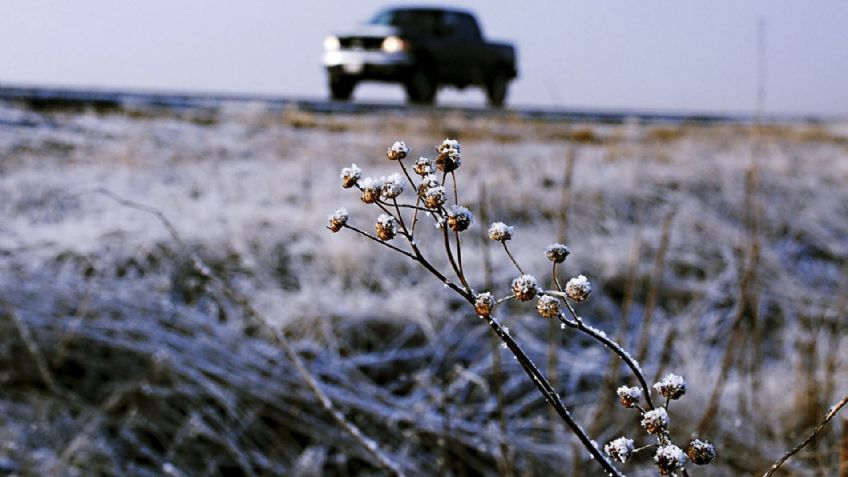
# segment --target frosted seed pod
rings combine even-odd
[[[536,309],[542,317],[551,318],[558,316],[560,311],[560,303],[558,299],[549,295],[543,295],[538,298]]]
[[[436,170],[435,165],[432,159],[425,157],[420,157],[415,163],[413,167],[414,172],[419,175],[424,176],[435,173]]]
[[[667,412],[665,408],[657,408],[644,413],[641,423],[642,426],[648,433],[656,435],[660,434],[667,429],[669,420]]]
[[[404,191],[404,182],[399,173],[395,173],[383,178],[383,184],[381,188],[381,196],[387,199],[393,199],[399,196]]]
[[[436,175],[432,174],[428,174],[423,177],[421,182],[419,185],[419,194],[423,196],[429,188],[440,187],[441,183]]]
[[[350,188],[356,185],[359,180],[361,179],[362,171],[356,164],[352,164],[350,167],[346,167],[341,170],[340,176],[342,180],[342,188]]]
[[[714,446],[707,441],[703,441],[699,439],[695,439],[689,443],[686,450],[686,454],[693,463],[697,465],[708,465],[716,456],[716,452]]]
[[[512,226],[509,226],[502,222],[496,222],[490,225],[488,232],[489,238],[494,241],[499,241],[503,242],[512,238],[513,228]]]
[[[424,196],[424,203],[427,208],[433,209],[437,209],[441,207],[446,201],[446,192],[444,187],[440,186],[428,188]]]
[[[477,295],[475,299],[475,311],[479,316],[488,317],[490,316],[494,307],[496,303],[494,296],[490,292],[485,292]]]
[[[403,141],[396,141],[388,148],[387,152],[387,156],[389,160],[399,160],[405,158],[409,154],[409,149]]]
[[[379,178],[368,177],[363,179],[361,185],[362,190],[361,201],[367,204],[375,203],[379,198],[382,192],[383,181]]]
[[[653,388],[665,398],[673,400],[678,399],[684,395],[686,391],[686,383],[682,377],[671,373],[669,373],[660,381],[654,384]]]
[[[435,162],[436,167],[441,171],[448,173],[453,171],[459,168],[461,164],[461,148],[459,142],[453,139],[446,139],[436,148],[438,153]]]
[[[642,396],[642,390],[638,387],[621,386],[617,389],[617,393],[620,403],[626,408],[634,408],[638,406]]]
[[[582,302],[588,300],[589,296],[591,293],[591,286],[587,278],[583,275],[576,276],[568,281],[565,288],[565,292],[568,298],[576,302]]]
[[[604,445],[604,450],[609,457],[624,464],[635,449],[633,440],[625,437],[620,437]]]
[[[449,209],[447,218],[448,226],[454,231],[464,231],[469,227],[473,220],[473,215],[467,208],[455,205]]]
[[[538,287],[537,282],[534,276],[528,274],[524,274],[514,279],[511,284],[511,289],[515,298],[519,301],[527,301],[532,299],[536,296]]]
[[[658,468],[661,475],[670,475],[676,473],[679,469],[683,467],[686,461],[687,457],[680,448],[672,444],[668,444],[659,447],[655,455],[654,460]]]
[[[345,208],[340,208],[328,217],[329,225],[330,230],[335,233],[339,231],[346,224],[348,220],[348,213]]]
[[[545,254],[548,259],[552,262],[557,263],[561,263],[565,261],[567,256],[571,253],[568,247],[562,244],[558,243],[554,243],[545,248]]]
[[[395,220],[392,216],[385,214],[381,214],[378,218],[376,224],[376,234],[379,239],[385,241],[393,239],[397,232]]]

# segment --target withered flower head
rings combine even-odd
[[[423,199],[426,207],[432,209],[437,209],[443,205],[446,201],[446,193],[445,188],[441,186],[428,188],[425,193]]]
[[[669,420],[668,414],[665,408],[660,407],[644,413],[641,423],[642,427],[645,428],[648,433],[657,435],[660,434],[667,429]]]
[[[414,172],[419,175],[424,176],[435,173],[436,170],[435,165],[432,159],[425,157],[420,157],[415,163],[413,167]]]
[[[583,275],[576,276],[568,281],[565,288],[565,292],[569,299],[573,300],[575,302],[582,302],[588,300],[589,296],[591,293],[591,285],[587,278]]]
[[[475,310],[478,315],[483,317],[487,317],[491,315],[493,309],[496,303],[494,296],[488,292],[483,292],[485,293],[478,294],[475,299]]]
[[[397,228],[395,220],[392,216],[385,214],[381,214],[378,218],[376,224],[376,234],[379,239],[385,241],[393,239],[397,232]]]
[[[503,242],[512,238],[513,228],[512,226],[509,226],[502,222],[496,222],[490,225],[488,232],[489,238],[494,241],[499,241]]]
[[[375,203],[379,198],[382,192],[383,180],[380,178],[368,177],[363,179],[360,186],[362,190],[361,201],[367,204]]]
[[[668,444],[659,447],[655,455],[654,460],[658,468],[661,475],[670,475],[676,473],[679,469],[683,467],[686,461],[687,457],[680,448],[672,444]]]
[[[514,279],[511,284],[511,289],[515,298],[519,301],[527,301],[532,299],[536,296],[538,288],[537,282],[534,276],[528,274],[524,274]]]
[[[348,219],[348,211],[344,208],[340,208],[327,218],[329,222],[328,228],[333,232],[337,232],[347,223]]]
[[[448,215],[447,219],[448,225],[453,231],[464,231],[469,227],[473,220],[473,215],[467,208],[455,205],[448,210]]]
[[[383,178],[383,184],[381,188],[381,196],[387,199],[393,199],[399,196],[404,191],[404,182],[399,173],[395,173]]]
[[[551,318],[558,316],[560,311],[560,303],[557,298],[549,295],[541,295],[537,302],[537,311],[542,317]]]
[[[404,159],[409,154],[409,149],[403,141],[396,141],[388,148],[387,152],[387,156],[389,160],[397,160]]]
[[[559,243],[555,243],[545,248],[545,254],[548,259],[552,262],[556,263],[560,263],[564,262],[566,258],[570,253],[569,247]]]
[[[604,445],[604,450],[611,458],[624,464],[635,449],[633,440],[625,437],[620,437]]]
[[[342,188],[350,188],[356,185],[362,175],[362,171],[356,164],[352,164],[350,167],[346,167],[341,170],[340,176],[342,180]]]
[[[682,377],[671,373],[669,373],[660,381],[654,384],[653,388],[666,398],[673,400],[678,399],[684,395],[686,391],[686,383]]]
[[[687,445],[686,453],[687,455],[695,465],[706,465],[716,458],[716,452],[714,446],[707,441],[703,441],[699,439],[695,439]]]

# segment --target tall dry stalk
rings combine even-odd
[[[558,230],[558,236],[562,244],[568,244],[567,236],[570,217],[570,212],[573,195],[572,185],[577,154],[577,146],[572,146],[568,151],[562,183],[559,211]],[[559,378],[558,367],[559,350],[561,343],[561,336],[557,329],[559,325],[554,320],[550,320],[548,332],[548,358],[547,367],[552,386],[557,390]],[[553,435],[557,434],[558,428],[556,424],[557,420],[551,419],[552,426],[551,431]],[[552,283],[552,287],[556,284]]]
[[[656,308],[660,292],[662,288],[662,278],[664,274],[666,254],[669,246],[673,220],[675,211],[671,210],[665,216],[663,220],[661,236],[655,259],[654,269],[649,290],[647,295],[637,348],[636,356],[638,361],[644,361],[647,357],[651,336],[651,329],[654,312]]]

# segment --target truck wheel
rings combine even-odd
[[[433,104],[434,102],[437,90],[437,86],[434,76],[425,68],[418,68],[409,78],[406,83],[406,90],[408,101],[414,104]]]
[[[330,87],[331,99],[339,101],[348,101],[351,97],[356,84],[353,79],[342,77],[335,77],[330,79],[329,86]]]
[[[489,105],[493,107],[499,108],[503,107],[507,94],[509,78],[504,74],[499,72],[494,74],[494,76],[489,79],[486,85],[486,89]]]

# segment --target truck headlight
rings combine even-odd
[[[324,39],[323,45],[325,50],[329,51],[336,50],[340,49],[340,43],[339,39],[335,36],[329,36]]]
[[[387,36],[383,41],[381,47],[384,52],[391,53],[395,53],[403,51],[408,48],[408,43],[404,40],[399,37],[395,36]]]

